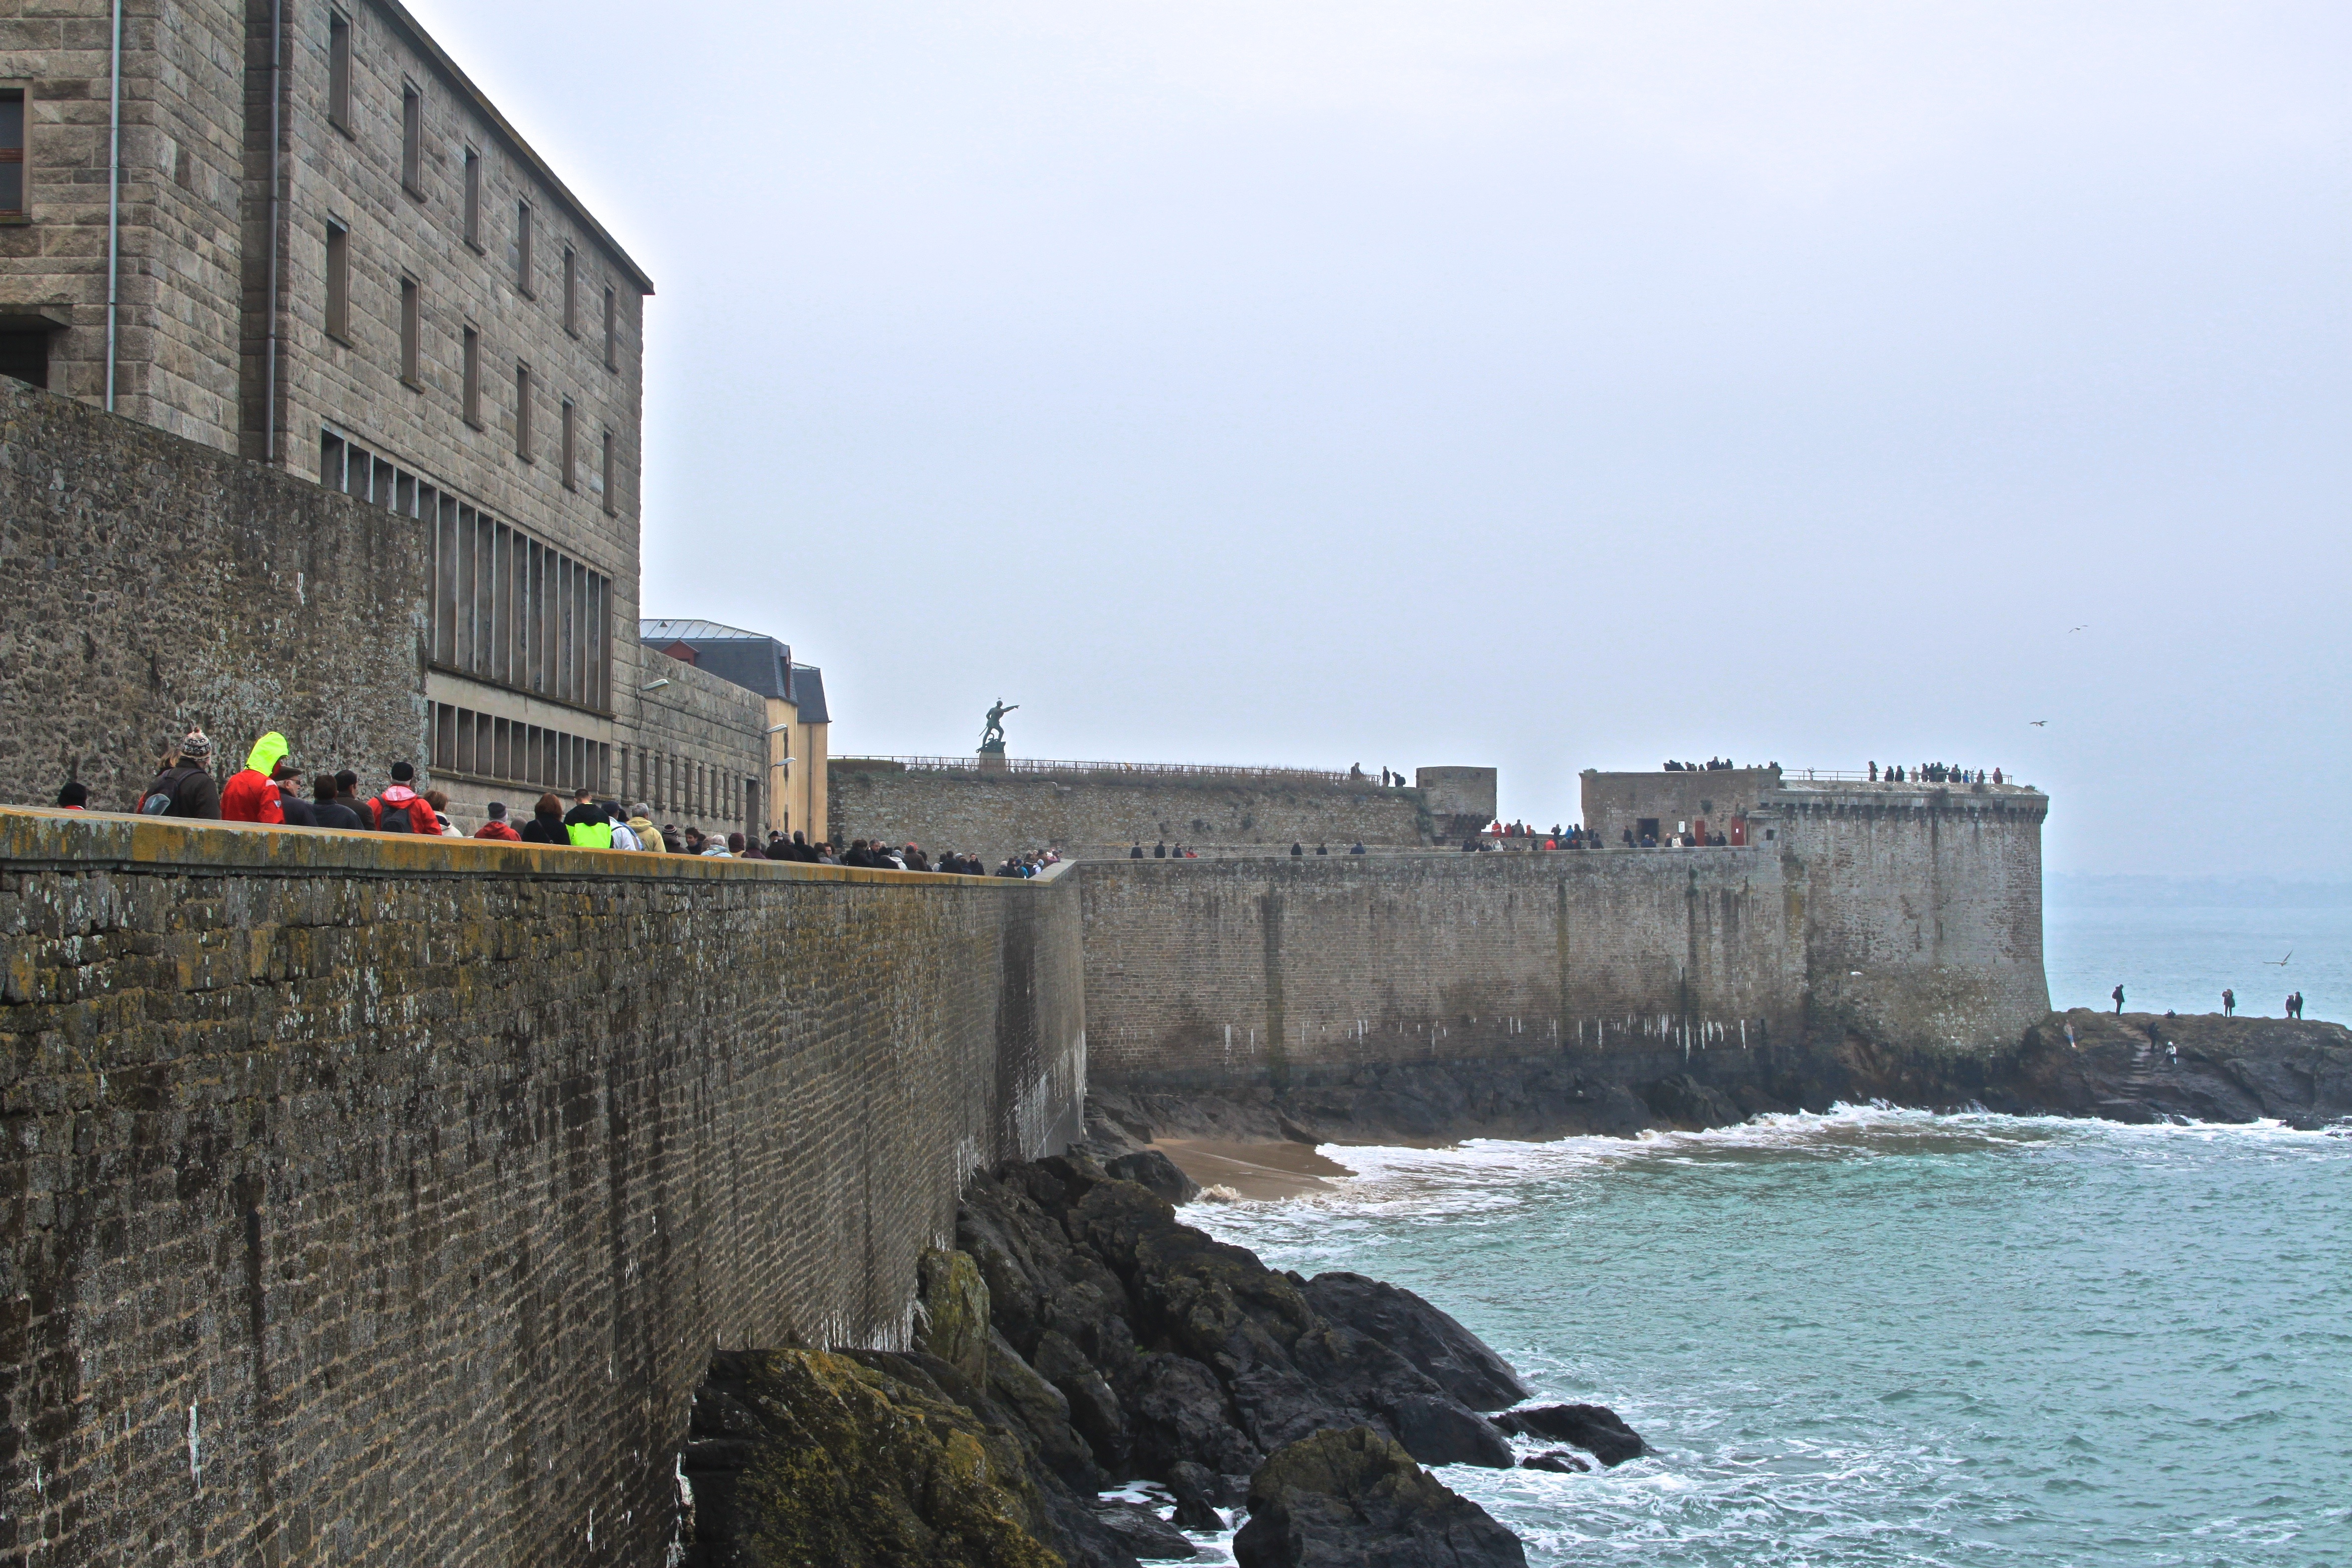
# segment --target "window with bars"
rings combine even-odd
[[[446,703],[431,703],[432,742],[429,765],[436,774],[454,773],[538,789],[568,793],[583,788],[600,795],[613,793],[612,744]]]
[[[26,92],[22,87],[0,88],[0,218],[23,218],[29,210],[26,158]]]
[[[426,523],[430,553],[429,659],[434,668],[599,712],[611,710],[613,593],[610,577],[331,431],[323,431],[320,481],[328,488]]]

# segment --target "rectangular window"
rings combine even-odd
[[[562,401],[560,414],[560,467],[562,482],[566,489],[576,489],[575,444],[575,410],[573,403],[568,398]]]
[[[350,251],[348,228],[331,220],[326,227],[325,329],[329,335],[347,343],[351,341],[349,303],[350,285]]]
[[[400,378],[412,388],[421,387],[419,370],[420,325],[419,285],[415,279],[404,277],[400,282]]]
[[[513,258],[518,290],[526,298],[535,298],[532,282],[532,211],[528,202],[519,202],[517,211]]]
[[[568,246],[563,249],[562,309],[562,321],[565,331],[574,336],[578,335],[577,293],[577,257],[573,248]]]
[[[330,11],[328,114],[331,123],[349,135],[352,132],[352,51],[351,21],[340,13]]]
[[[604,363],[608,370],[617,369],[617,316],[615,289],[608,284],[604,289]]]
[[[0,218],[24,217],[28,210],[27,184],[26,160],[26,94],[23,88],[0,89]]]
[[[404,189],[413,196],[423,197],[423,102],[421,91],[412,83],[404,83],[401,177]]]
[[[532,374],[528,364],[520,364],[517,370],[515,426],[516,455],[526,462],[532,461],[531,437]]]
[[[467,148],[465,153],[463,203],[463,239],[466,244],[478,252],[481,248],[480,230],[481,157],[476,150]]]
[[[608,428],[602,433],[600,488],[604,510],[609,514],[616,511],[614,476],[614,444],[613,432]]]
[[[467,424],[477,428],[482,426],[480,392],[479,332],[470,325],[462,331],[462,398],[463,416]]]

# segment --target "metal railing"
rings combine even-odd
[[[1005,757],[983,759],[976,754],[958,757],[925,756],[835,757],[829,765],[850,770],[878,765],[887,771],[919,773],[1089,776],[1130,776],[1142,780],[1160,776],[1326,784],[1359,784],[1370,788],[1380,788],[1377,776],[1355,776],[1344,771],[1267,766],[1137,763]]]

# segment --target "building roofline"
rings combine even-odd
[[[616,260],[646,297],[656,293],[652,280],[481,90],[398,0],[368,0],[407,35],[412,45],[458,89],[513,153],[531,169],[579,224]]]

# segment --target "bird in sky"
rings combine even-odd
[[[2034,721],[2030,722],[2032,727],[2046,727],[2048,721]]]
[[[2289,950],[2286,955],[2278,961],[2263,961],[2266,965],[2284,967],[2292,958],[2292,950]]]
[[[2074,626],[2069,629],[2070,635],[2074,632],[2089,629],[2088,624]]]

